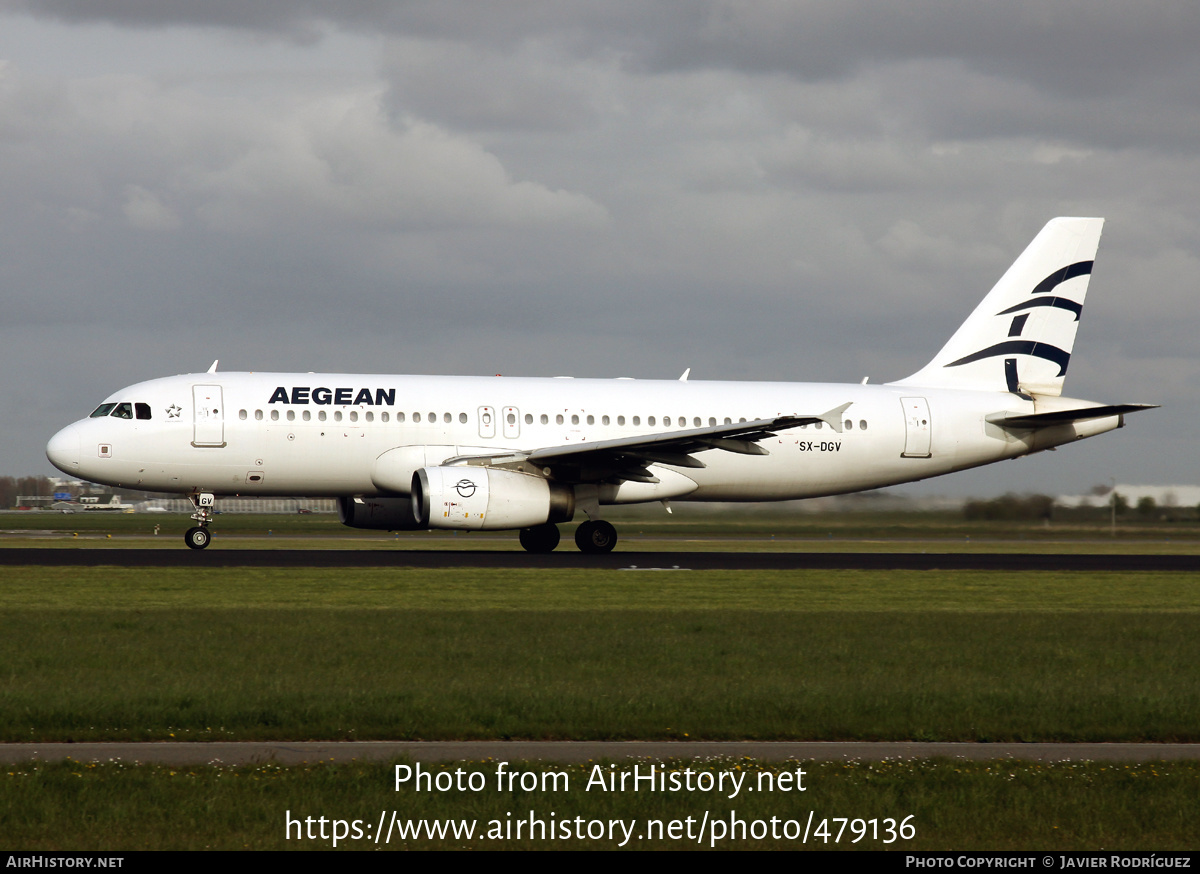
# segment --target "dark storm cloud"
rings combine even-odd
[[[580,2],[387,2],[383,0],[261,0],[251,3],[218,0],[171,2],[152,0],[9,0],[0,7],[63,20],[145,27],[188,25],[235,28],[297,40],[316,39],[324,26],[499,46],[540,38],[556,41],[578,54],[619,54],[627,64],[659,72],[711,68],[782,74],[813,80],[843,77],[867,65],[917,59],[957,58],[973,68],[1034,82],[1041,87],[1079,95],[1119,90],[1138,77],[1162,77],[1193,63],[1194,46],[1200,43],[1200,19],[1191,0],[1150,0],[1140,3],[1087,0],[1014,0],[1001,4],[963,3],[959,0],[913,0],[899,4],[868,0],[743,3],[689,0],[651,3],[611,0]]]

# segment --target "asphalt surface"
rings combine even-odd
[[[111,761],[177,765],[221,764],[234,765],[273,763],[284,765],[337,761],[386,762],[406,757],[414,761],[549,761],[567,763],[607,760],[649,759],[660,761],[670,758],[750,757],[771,761],[873,761],[946,757],[976,760],[1151,762],[1200,759],[1200,744],[1088,743],[791,742],[571,742],[510,741],[382,742],[293,742],[94,743],[0,744],[0,763],[40,760]]]
[[[694,570],[800,570],[804,569],[909,570],[1095,571],[1200,571],[1200,555],[971,553],[619,552],[602,555],[587,555],[571,550],[539,555],[524,552],[427,550],[287,550],[221,549],[191,550],[181,546],[177,549],[0,548],[0,566],[129,567],[215,568],[234,567],[324,568],[373,567],[543,569]]]

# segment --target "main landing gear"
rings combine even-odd
[[[547,523],[533,527],[521,529],[519,533],[519,539],[522,546],[527,552],[540,554],[552,552],[560,542],[560,534],[557,526],[551,523]]]
[[[611,552],[617,543],[617,534],[614,526],[604,520],[589,520],[580,524],[575,533],[575,541],[581,552],[592,554],[599,554]]]
[[[617,541],[616,529],[610,523],[600,520],[588,520],[579,525],[575,533],[575,542],[580,551],[590,554],[602,554],[612,551]],[[557,526],[550,523],[520,530],[519,538],[522,546],[527,552],[543,554],[553,551],[560,542],[560,536]]]
[[[212,518],[215,499],[212,493],[201,493],[194,495],[189,495],[189,499],[197,511],[189,518],[198,522],[198,526],[190,527],[184,535],[184,541],[190,549],[205,549],[211,541],[211,534],[208,528]]]

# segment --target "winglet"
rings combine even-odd
[[[853,402],[848,402],[840,406],[830,410],[817,417],[823,422],[827,424],[838,433],[843,433],[843,425],[842,414],[851,406]]]
[[[690,374],[690,367],[685,369],[685,370],[680,377],[678,381],[687,382]]]
[[[217,358],[206,372],[209,373],[216,373],[219,361]]]

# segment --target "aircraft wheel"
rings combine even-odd
[[[530,553],[548,553],[554,550],[560,542],[560,534],[556,525],[549,523],[528,528],[521,529],[519,533],[519,539],[523,548]]]
[[[211,540],[211,535],[207,528],[197,526],[191,528],[185,533],[184,538],[186,545],[190,548],[199,550],[207,547]]]
[[[575,540],[578,547],[583,553],[598,554],[611,552],[617,543],[617,534],[615,528],[608,522],[601,520],[591,520],[580,524],[575,533]]]

